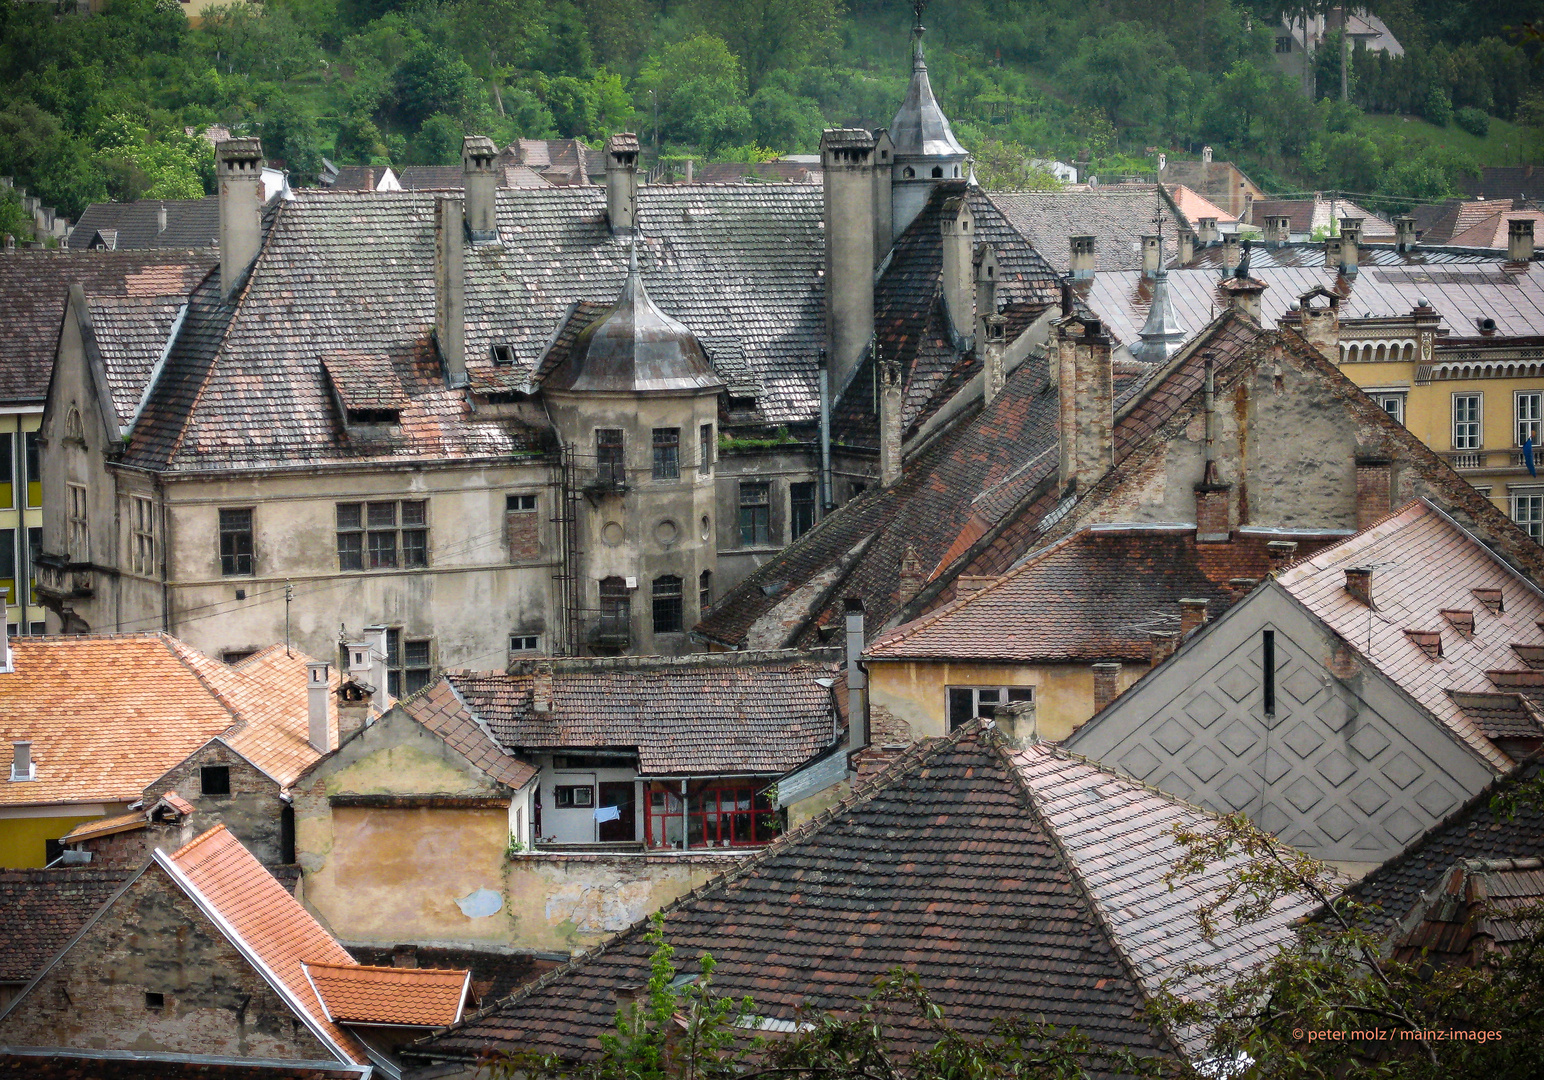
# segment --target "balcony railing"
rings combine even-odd
[[[1480,450],[1447,452],[1442,455],[1455,470],[1470,471],[1485,469],[1526,471],[1526,462],[1524,452],[1518,449],[1492,451]],[[1535,462],[1537,467],[1544,462],[1544,448],[1535,451]]]
[[[64,600],[91,597],[94,587],[94,575],[90,565],[70,562],[66,556],[45,553],[39,556],[35,566],[37,591],[42,594]]]
[[[590,467],[580,466],[580,480],[583,490],[589,493],[622,493],[628,489],[626,467],[619,463],[601,463]]]

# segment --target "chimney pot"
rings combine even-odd
[[[1374,607],[1371,588],[1372,569],[1368,567],[1345,568],[1345,589],[1356,600],[1369,607]]]
[[[1198,241],[1201,246],[1210,246],[1217,243],[1220,237],[1217,217],[1203,217],[1198,219]]]
[[[983,367],[984,403],[990,403],[1001,390],[1005,382],[1005,328],[1007,320],[1002,315],[994,313],[986,317]]]
[[[532,686],[533,701],[532,706],[534,713],[545,714],[552,711],[554,689],[553,685],[554,671],[550,661],[538,662],[533,673]]]
[[[1142,268],[1143,277],[1150,280],[1155,277],[1160,267],[1161,251],[1159,234],[1141,236]]]
[[[860,750],[869,744],[869,726],[866,673],[860,664],[865,641],[865,613],[861,597],[849,596],[844,599],[845,643],[847,678],[849,697],[848,717],[849,721],[848,751]]]
[[[1180,629],[1180,635],[1181,639],[1188,637],[1192,632],[1206,623],[1208,601],[1204,599],[1192,598],[1183,598],[1178,601],[1181,610]]]
[[[1091,235],[1074,235],[1069,238],[1070,250],[1070,259],[1069,266],[1070,276],[1075,280],[1091,280],[1096,274],[1096,237]]]
[[[1273,540],[1266,544],[1267,553],[1274,566],[1282,565],[1291,560],[1295,554],[1298,544],[1294,541]]]
[[[1020,748],[1026,748],[1040,742],[1038,730],[1037,703],[1031,700],[1001,704],[994,708],[993,724],[1010,745]]]
[[[1104,710],[1118,694],[1118,681],[1123,665],[1118,662],[1100,662],[1092,665],[1094,684],[1094,711],[1096,715]]]
[[[1417,246],[1416,225],[1415,218],[1410,215],[1402,215],[1395,218],[1394,222],[1396,231],[1396,249],[1400,252],[1410,252],[1415,250]]]
[[[613,234],[628,235],[633,233],[637,224],[637,165],[639,154],[639,140],[635,133],[619,133],[611,136],[606,145],[606,172],[608,221]]]
[[[495,167],[498,151],[493,141],[485,135],[468,135],[464,137],[462,150],[463,186],[465,198],[465,226],[467,237],[475,244],[492,242],[498,239],[496,212],[497,173]]]

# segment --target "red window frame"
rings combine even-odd
[[[753,780],[692,782],[688,786],[686,817],[688,850],[728,847],[763,847],[782,834],[781,817],[764,791],[765,782]],[[672,849],[678,846],[672,841],[679,838],[682,815],[679,782],[651,782],[645,798],[645,842],[650,849]]]

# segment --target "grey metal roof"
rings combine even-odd
[[[948,120],[938,103],[931,88],[921,44],[922,28],[917,26],[914,50],[913,71],[907,94],[889,129],[896,158],[963,158],[967,153],[954,136]]]

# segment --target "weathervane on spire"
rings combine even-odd
[[[920,59],[922,55],[922,40],[925,28],[922,23],[922,18],[927,6],[927,0],[913,0],[914,18],[913,36],[914,40],[914,57]]]

